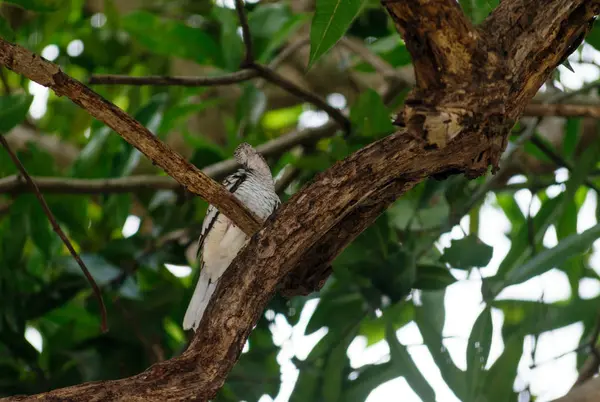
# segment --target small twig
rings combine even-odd
[[[247,17],[244,8],[244,0],[235,0],[235,5],[239,20],[242,30],[242,34],[244,43],[246,50],[245,59],[241,67],[248,67],[254,63],[253,45],[249,27]]]
[[[261,77],[285,90],[291,94],[296,96],[314,105],[323,110],[343,128],[346,132],[350,132],[350,121],[340,110],[332,106],[315,94],[298,86],[285,78],[278,73],[265,66],[258,64],[252,64],[252,68],[256,70]]]
[[[536,194],[533,190],[530,190],[531,198],[528,209],[527,221],[528,235],[528,241],[529,241],[532,253],[531,254],[533,258],[537,253],[537,247],[535,239],[535,225],[534,218],[532,214],[532,207]]]
[[[527,116],[536,116],[540,117],[545,116],[545,117],[552,116],[575,117],[585,117],[600,118],[600,105],[561,104],[550,104],[530,103],[525,109],[523,114]]]
[[[583,364],[578,377],[571,389],[572,389],[582,384],[593,377],[598,370],[600,366],[600,352],[596,344],[600,335],[600,315],[596,318],[596,322],[588,343],[587,344],[590,350],[590,355]]]
[[[365,62],[371,65],[378,73],[383,75],[385,79],[392,79],[397,78],[397,74],[394,68],[386,61],[374,53],[361,42],[345,37],[340,40],[340,44],[342,45],[362,59]]]
[[[286,60],[293,54],[303,47],[310,43],[310,37],[306,36],[291,43],[287,46],[279,53],[278,53],[268,65],[270,69],[275,70]]]
[[[4,136],[0,134],[0,142],[7,152],[15,165],[29,184],[40,203],[54,230],[56,232],[80,267],[86,277],[92,288],[95,296],[99,303],[101,316],[101,329],[104,334],[108,331],[106,310],[100,290],[91,274],[65,234],[60,227],[57,222],[45,200],[36,185],[27,172],[24,166],[10,147]]]
[[[531,138],[531,142],[559,167],[563,167],[567,169],[572,173],[574,169],[573,164],[568,161],[564,158],[558,153],[544,142],[540,136],[536,134]],[[600,188],[587,178],[585,178],[583,182],[588,187],[594,190],[600,195]]]
[[[92,75],[89,80],[90,85],[98,84],[115,85],[133,85],[140,86],[144,85],[161,86],[182,86],[187,87],[210,86],[220,86],[236,84],[242,82],[255,78],[258,74],[254,71],[249,69],[244,69],[233,73],[211,76],[200,77],[178,76],[145,76],[139,77],[120,75]]]

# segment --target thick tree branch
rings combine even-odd
[[[424,90],[442,87],[459,82],[464,82],[464,75],[471,75],[473,69],[477,67],[472,61],[475,52],[484,50],[478,45],[479,33],[460,9],[458,2],[450,0],[382,0],[382,4],[386,7],[401,34],[412,57],[416,75],[417,86]]]
[[[231,219],[248,234],[254,234],[261,224],[257,217],[244,206],[241,202],[222,186],[210,178],[174,151],[129,115],[76,80],[63,73],[57,65],[51,63],[19,46],[8,42],[0,37],[0,64],[42,85],[50,88],[59,96],[67,96],[75,103],[86,110],[93,116],[106,124],[191,192],[200,196],[216,207]]]
[[[595,402],[600,400],[600,376],[595,378],[591,379],[580,385],[574,388],[564,396],[553,401],[556,402]]]
[[[383,4],[395,18],[401,33],[409,33],[404,38],[414,58],[419,84],[404,107],[408,122],[405,128],[358,151],[321,174],[283,205],[237,256],[220,281],[188,350],[180,357],[154,365],[139,375],[121,380],[83,384],[50,392],[40,397],[79,400],[111,399],[140,401],[191,400],[206,401],[213,398],[238,358],[249,334],[268,301],[284,279],[292,272],[302,279],[319,275],[318,285],[325,279],[330,261],[400,195],[427,177],[439,178],[463,172],[472,177],[486,172],[490,164],[496,165],[513,124],[537,90],[548,78],[558,63],[566,57],[574,40],[589,29],[589,23],[597,12],[600,0],[547,0],[543,7],[535,7],[531,0],[503,0],[500,7],[505,15],[495,14],[494,19],[503,18],[505,35],[518,45],[508,48],[496,45],[495,37],[480,37],[457,11],[455,0],[406,0]],[[521,40],[537,32],[549,33],[541,40]],[[524,13],[530,17],[520,26],[513,23]],[[521,58],[522,53],[537,56]],[[462,79],[457,73],[464,68]]]

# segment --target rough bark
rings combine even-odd
[[[595,378],[591,379],[580,385],[574,388],[564,396],[553,401],[556,402],[595,402],[600,400],[600,376]]]
[[[331,260],[382,211],[399,196],[426,177],[441,177],[462,172],[470,176],[480,175],[497,164],[511,127],[534,94],[587,31],[600,6],[600,0],[547,0],[541,8],[536,0],[504,0],[482,26],[474,28],[461,13],[454,0],[397,0],[383,3],[406,40],[415,62],[418,86],[407,100],[404,110],[406,128],[360,150],[321,174],[283,205],[240,253],[222,278],[191,345],[182,356],[155,365],[139,375],[121,380],[83,384],[40,395],[48,400],[126,400],[131,401],[198,400],[205,401],[214,396],[235,363],[254,324],[282,280],[292,271],[297,278],[310,278],[312,273],[322,273],[324,279]],[[8,398],[14,400],[39,399],[39,397]]]

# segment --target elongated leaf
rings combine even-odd
[[[470,385],[470,400],[478,400],[479,395],[485,392],[484,386],[485,372],[485,368],[491,347],[493,326],[492,327],[491,307],[486,307],[480,314],[475,323],[470,334],[467,349],[467,375],[469,379],[467,383]]]
[[[135,11],[123,17],[121,21],[123,28],[149,50],[158,54],[169,56],[175,56],[195,61],[202,64],[210,64],[220,61],[220,52],[213,38],[201,30],[192,28],[182,23],[171,20],[166,20],[148,12],[142,11]]]
[[[372,89],[369,89],[362,93],[351,109],[350,118],[356,133],[361,136],[371,137],[375,139],[387,135],[394,131],[394,127],[391,122],[389,111],[378,93]]]
[[[487,298],[499,293],[506,285],[504,282],[504,278],[509,275],[522,264],[524,264],[527,259],[531,254],[531,250],[529,246],[530,231],[531,229],[527,223],[523,222],[519,229],[516,230],[511,242],[511,248],[506,256],[500,265],[496,276],[485,280],[486,286],[489,290],[489,294],[485,294]],[[560,211],[560,207],[564,199],[564,193],[543,203],[540,209],[533,219],[533,228],[534,232],[533,237],[537,245],[541,241],[547,229]]]
[[[341,400],[340,397],[342,392],[344,380],[344,376],[343,376],[345,369],[349,364],[348,357],[346,352],[355,335],[353,330],[334,347],[328,357],[325,365],[324,376],[322,384],[322,392],[323,400],[335,402]]]
[[[422,293],[422,306],[416,308],[415,321],[426,345],[439,369],[444,380],[454,393],[462,400],[466,400],[467,380],[464,373],[455,366],[447,350],[442,341],[442,330],[445,318],[444,305],[444,291]]]
[[[372,391],[378,386],[388,381],[398,377],[398,371],[396,366],[391,362],[381,364],[368,366],[359,368],[359,377],[355,380],[350,382],[348,387],[344,391],[342,400],[346,402],[364,402]]]
[[[412,288],[424,290],[440,290],[445,288],[456,281],[456,279],[452,274],[449,269],[444,266],[429,264],[427,265],[417,265],[416,274],[416,279]]]
[[[364,0],[317,0],[315,12],[311,26],[310,38],[311,46],[309,62],[309,68],[315,63],[317,59],[330,49],[345,33],[361,9]]]
[[[424,401],[431,401],[435,400],[435,392],[431,386],[420,372],[404,345],[400,344],[392,325],[388,323],[386,331],[386,339],[390,349],[390,353],[392,362],[397,369],[399,374],[403,375],[406,380],[411,387],[419,396]]]
[[[13,128],[24,120],[31,104],[34,96],[22,94],[17,94],[13,95],[5,95],[0,97],[0,135],[7,133]]]
[[[509,337],[519,333],[522,336],[529,334],[537,335],[543,332],[551,331],[581,321],[592,321],[596,315],[599,298],[594,298],[589,300],[575,299],[568,304],[560,302],[556,303],[542,303],[534,301],[514,300],[498,300],[491,303],[492,307],[500,309],[504,313],[503,334]]]
[[[516,400],[513,386],[517,373],[517,368],[523,352],[523,336],[513,336],[505,341],[505,347],[501,355],[491,367],[485,379],[485,385],[483,388],[489,402],[499,402],[512,401]]]
[[[561,264],[570,258],[586,251],[600,235],[600,224],[598,224],[580,234],[572,235],[559,242],[557,246],[539,253],[527,263],[518,269],[513,271],[506,276],[505,286],[513,284],[521,283],[533,277],[541,274]]]

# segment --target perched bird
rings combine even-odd
[[[217,210],[214,206],[210,205],[205,216],[200,237],[198,251],[200,256],[200,276],[184,318],[183,325],[184,330],[192,328],[196,331],[204,312],[220,278],[242,247],[250,238],[228,218]],[[280,204],[280,200],[275,190],[274,181],[269,167],[264,159],[253,147],[246,143],[242,143],[236,149],[234,154],[236,161],[242,166],[238,171],[225,178],[222,184],[260,219],[265,220],[271,215]]]

